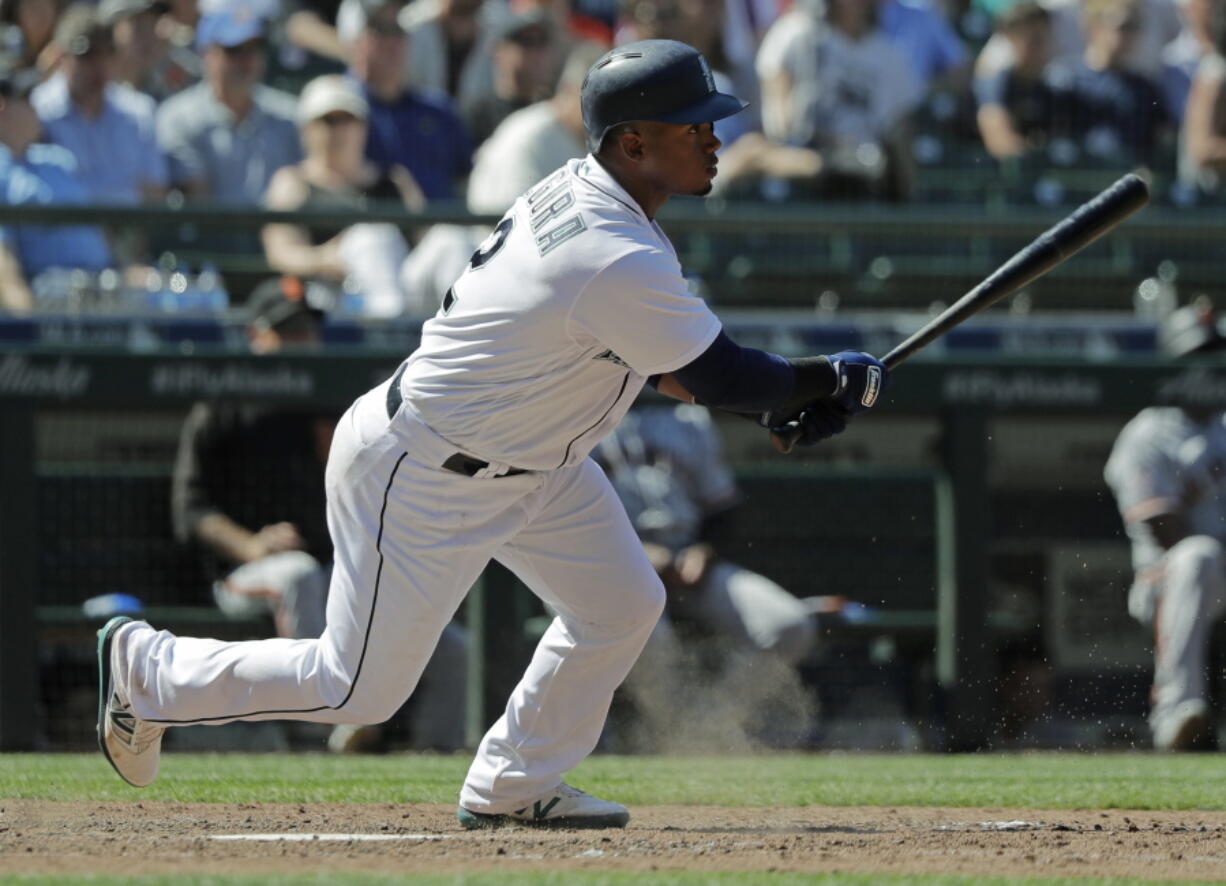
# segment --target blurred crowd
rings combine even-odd
[[[0,191],[8,204],[218,201],[294,211],[461,202],[472,212],[498,215],[525,189],[569,158],[585,154],[578,95],[585,71],[607,47],[639,38],[675,38],[693,44],[711,60],[719,86],[750,100],[750,109],[716,126],[723,144],[717,191],[729,200],[931,200],[942,191],[925,182],[1049,169],[1148,169],[1190,200],[1215,193],[1226,158],[1226,20],[1223,0],[396,0],[0,0]],[[346,285],[362,294],[362,312],[374,317],[430,312],[483,234],[460,224],[407,230],[388,224],[321,227],[276,223],[259,232],[197,231],[191,244],[199,254],[263,253],[267,268],[336,296]],[[0,307],[19,313],[37,305],[39,273],[66,265],[143,282],[163,249],[183,249],[181,230],[121,236],[97,226],[47,228],[0,226]],[[226,274],[233,294],[245,299],[262,275]]]

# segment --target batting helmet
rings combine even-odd
[[[1222,349],[1226,344],[1226,339],[1219,330],[1216,316],[1208,300],[1202,298],[1186,306],[1173,311],[1164,321],[1159,331],[1159,344],[1164,353],[1174,357],[1183,357],[1191,354]]]
[[[678,41],[657,39],[629,43],[607,52],[589,69],[582,86],[581,104],[589,151],[597,151],[608,131],[617,124],[642,120],[684,124],[712,122],[735,114],[747,106],[745,102],[717,90],[711,70],[705,58],[694,48]]]

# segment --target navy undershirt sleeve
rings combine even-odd
[[[694,397],[696,402],[711,407],[740,412],[763,412],[776,409],[789,401],[796,383],[796,373],[791,363],[783,357],[757,349],[741,347],[721,331],[711,345],[697,358],[672,374]]]

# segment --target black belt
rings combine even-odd
[[[442,463],[441,467],[450,471],[472,477],[481,471],[489,467],[489,463],[457,452],[450,456]],[[408,363],[401,365],[391,380],[386,401],[387,413],[390,420],[399,409],[403,398],[400,388],[401,380]],[[505,472],[496,476],[500,477],[517,475],[527,473],[526,469],[510,468]]]

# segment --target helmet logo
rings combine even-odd
[[[711,70],[705,57],[699,55],[698,58],[707,87],[709,93],[714,93],[716,90],[715,81]]]

